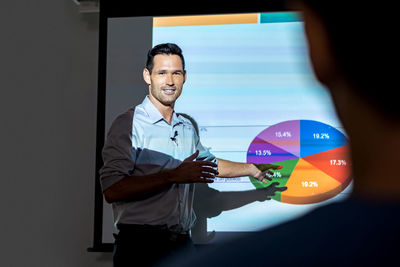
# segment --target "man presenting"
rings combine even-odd
[[[115,224],[119,230],[115,243],[114,256],[114,266],[151,265],[168,254],[181,250],[191,250],[193,246],[188,233],[195,221],[193,206],[194,183],[211,183],[216,176],[225,178],[245,176],[251,176],[265,183],[269,180],[267,173],[272,174],[271,169],[277,169],[278,166],[268,164],[258,165],[233,162],[217,158],[202,146],[191,120],[175,112],[174,108],[175,102],[181,94],[186,77],[185,64],[181,49],[176,44],[159,44],[149,51],[143,77],[149,88],[149,94],[142,103],[116,118],[109,131],[103,151],[104,166],[100,170],[101,185],[106,201],[112,204]]]

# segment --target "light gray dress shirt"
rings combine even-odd
[[[161,114],[147,96],[142,103],[117,117],[110,128],[103,150],[103,158],[104,164],[100,171],[100,180],[103,191],[126,176],[138,176],[158,173],[168,169],[176,168],[186,158],[194,153],[197,148],[200,152],[197,160],[206,160],[216,162],[216,158],[201,144],[196,126],[189,117],[174,112],[171,123],[165,120]],[[133,224],[167,225],[170,230],[177,232],[189,231],[195,220],[193,208],[194,184],[174,184],[169,188],[144,200],[116,202],[112,204],[115,225],[120,223]]]

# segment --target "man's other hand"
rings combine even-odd
[[[218,173],[217,168],[217,164],[213,162],[209,161],[196,161],[197,156],[199,155],[198,149],[196,152],[184,160],[178,167],[174,169],[169,171],[168,176],[169,181],[173,183],[212,183],[215,177]]]

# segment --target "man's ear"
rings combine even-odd
[[[143,73],[143,77],[145,82],[149,85],[151,85],[151,81],[150,76],[151,75],[148,69],[146,68],[144,68]]]
[[[337,64],[335,57],[333,53],[331,41],[328,33],[326,29],[326,26],[322,19],[316,12],[300,1],[299,8],[302,13],[303,18],[304,22],[305,32],[308,42],[309,49],[309,53],[314,72],[318,80],[323,84],[327,86],[333,82],[337,79],[338,71]]]

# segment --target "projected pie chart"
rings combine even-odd
[[[282,169],[275,170],[273,175],[271,175],[272,181],[265,184],[252,177],[250,179],[253,185],[257,188],[264,188],[269,186],[273,182],[277,182],[279,187],[286,186],[288,190],[281,192],[276,192],[272,198],[283,203],[298,204],[307,204],[320,202],[326,200],[335,196],[344,190],[351,183],[349,150],[346,136],[336,128],[318,121],[306,120],[293,120],[282,122],[268,127],[256,136],[251,143],[247,152],[247,162],[258,164],[271,164],[282,165]]]

